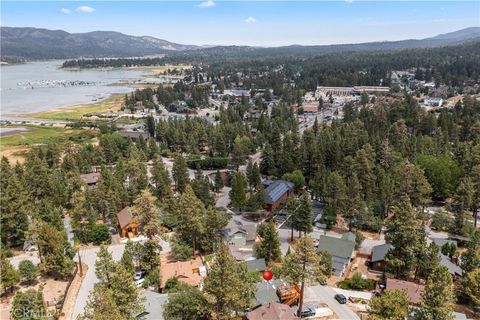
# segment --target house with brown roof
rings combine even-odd
[[[92,172],[94,173],[82,174],[80,176],[81,179],[86,185],[91,186],[95,186],[99,179],[101,175],[101,173],[97,172]]]
[[[276,302],[271,302],[264,305],[255,309],[255,310],[251,311],[246,314],[246,318],[249,320],[289,320],[300,319],[295,316],[293,311],[290,306]]]
[[[118,215],[117,216],[118,224],[121,230],[120,234],[122,238],[126,237],[131,238],[137,237],[139,224],[138,223],[133,217],[129,211],[129,207],[126,207],[116,214]]]
[[[422,293],[424,292],[425,286],[417,283],[397,279],[387,278],[385,290],[405,290],[412,304],[417,304],[420,302]]]
[[[169,255],[162,255],[161,260],[161,288],[164,288],[168,280],[173,278],[177,278],[181,282],[188,285],[197,287],[201,282],[203,278],[202,274],[206,276],[205,268],[200,257],[197,257],[194,259],[186,261],[174,261],[169,259]]]

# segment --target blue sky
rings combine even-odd
[[[364,1],[360,0],[334,1],[231,1],[206,0],[202,1],[148,1],[144,2],[116,1],[35,1],[31,2],[15,1],[1,1],[1,26],[25,26],[64,30],[70,32],[85,32],[99,30],[111,30],[133,35],[148,35],[179,43],[192,44],[224,44],[270,46],[297,44],[311,45],[318,44],[352,43],[427,37],[472,26],[480,26],[480,1]]]

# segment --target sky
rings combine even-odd
[[[296,44],[308,45],[323,44],[354,43],[390,40],[419,39],[474,26],[480,26],[480,1],[366,1],[362,0],[314,1],[231,1],[211,0],[189,1],[36,1],[30,2],[1,0],[1,26],[34,27],[53,29],[60,29],[70,32],[85,32],[101,30],[116,31],[136,36],[147,35],[178,43],[200,45],[233,45],[278,46]]]

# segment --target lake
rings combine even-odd
[[[106,98],[113,93],[126,93],[132,91],[132,88],[125,86],[115,86],[109,85],[122,80],[132,81],[142,79],[146,71],[117,69],[111,70],[90,70],[72,71],[59,69],[63,61],[58,60],[54,61],[45,61],[14,65],[0,65],[1,81],[1,101],[0,116],[7,115],[15,115],[38,112],[73,105],[94,103]]]

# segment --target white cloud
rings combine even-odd
[[[245,19],[244,18],[244,22],[248,24],[252,24],[257,22],[257,19],[253,17],[249,17]]]
[[[91,13],[95,11],[96,10],[92,7],[86,6],[80,6],[75,9],[76,12],[81,13]]]
[[[214,6],[217,4],[212,0],[206,0],[202,2],[198,5],[198,7],[203,8],[209,8]]]
[[[60,11],[61,13],[66,14],[70,14],[71,12],[71,10],[66,8],[61,8]]]

